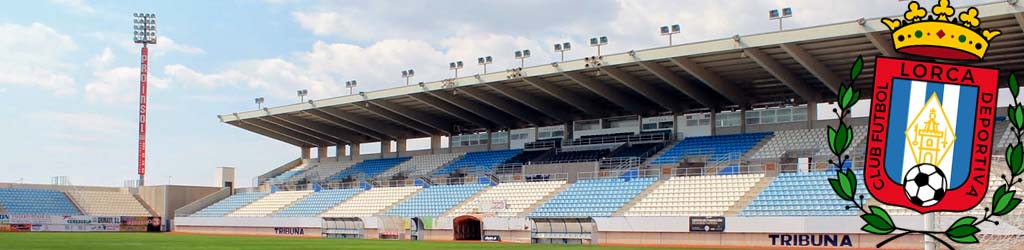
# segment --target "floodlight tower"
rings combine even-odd
[[[300,97],[300,102],[304,102],[304,97],[308,95],[308,90],[306,89],[302,89],[297,91],[297,96]]]
[[[147,100],[148,56],[148,44],[157,44],[156,25],[156,19],[155,14],[149,13],[134,13],[134,43],[142,44],[141,53],[140,78],[139,127],[138,156],[138,171],[139,177],[138,186],[144,186],[146,151],[146,128]]]
[[[402,79],[403,77],[406,81],[406,84],[408,87],[410,79],[411,78],[413,77],[415,72],[414,71],[413,69],[408,69],[410,70],[403,70],[402,73]]]
[[[783,19],[792,17],[793,15],[792,9],[790,7],[786,7],[781,10],[781,14],[779,9],[774,9],[769,11],[769,20],[778,20],[779,24],[779,31],[782,31],[783,29],[782,23]]]
[[[454,62],[450,62],[449,64],[450,66],[450,70],[454,71],[455,77],[453,78],[458,78],[458,70],[463,68],[464,64],[463,65],[463,61],[458,61]]]
[[[355,80],[345,81],[345,87],[349,89],[349,95],[352,95],[353,93],[353,89],[357,87],[357,81]]]
[[[478,60],[478,64],[482,66],[483,68],[483,73],[486,74],[487,72],[487,65],[493,63],[493,58],[490,56],[486,56],[484,57],[479,57]]]

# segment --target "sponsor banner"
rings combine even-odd
[[[51,224],[51,217],[56,217],[59,221],[61,218],[60,216],[38,215],[11,214],[13,215],[9,215],[9,224]],[[62,223],[61,221],[57,223]]]
[[[10,224],[9,220],[9,216],[6,214],[0,214],[0,225],[3,225]]]
[[[33,224],[31,228],[33,232],[115,232],[120,231],[120,225],[114,224],[66,224],[62,225],[48,224]]]
[[[482,241],[489,242],[501,242],[501,238],[500,235],[485,235],[482,237]]]
[[[723,232],[725,228],[725,217],[689,217],[690,232]]]
[[[10,227],[10,231],[13,232],[31,232],[32,230],[32,224],[11,224]]]

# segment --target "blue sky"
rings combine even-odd
[[[219,166],[236,166],[240,185],[249,185],[253,177],[299,156],[297,148],[218,122],[216,115],[254,109],[253,97],[264,96],[271,107],[296,102],[295,89],[309,89],[310,97],[318,99],[344,94],[343,82],[357,78],[361,90],[376,90],[404,84],[399,71],[412,68],[418,72],[414,81],[429,81],[448,77],[447,62],[458,60],[469,62],[480,56],[494,55],[496,69],[519,64],[510,56],[514,50],[529,49],[535,53],[526,64],[545,64],[557,58],[549,45],[569,40],[577,46],[565,56],[576,59],[592,53],[583,43],[590,36],[605,35],[611,40],[604,53],[663,46],[668,42],[656,32],[661,25],[679,23],[684,31],[674,40],[687,42],[774,31],[778,23],[767,21],[766,10],[792,5],[797,16],[784,21],[787,29],[903,13],[905,3],[892,0],[850,1],[622,1],[608,0],[578,1],[287,1],[94,1],[56,0],[7,2],[0,12],[0,115],[5,118],[0,124],[0,173],[0,182],[49,183],[50,176],[70,176],[73,184],[116,186],[135,177],[139,45],[131,44],[132,12],[157,13],[159,42],[151,48],[149,108],[148,184],[213,185],[213,170]],[[982,1],[956,1],[957,5],[976,4]],[[470,63],[466,70],[473,71],[476,65]]]

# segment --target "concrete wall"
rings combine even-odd
[[[139,196],[158,214],[156,215],[168,219],[173,219],[174,215],[174,211],[192,202],[201,199],[221,189],[216,187],[182,186],[170,185],[172,186],[163,185],[161,186],[146,186],[139,189]]]

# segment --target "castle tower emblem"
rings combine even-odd
[[[937,166],[941,165],[956,139],[955,133],[946,113],[942,106],[937,94],[932,93],[925,105],[921,107],[914,119],[908,125],[906,132],[906,139],[916,164],[928,163]]]

